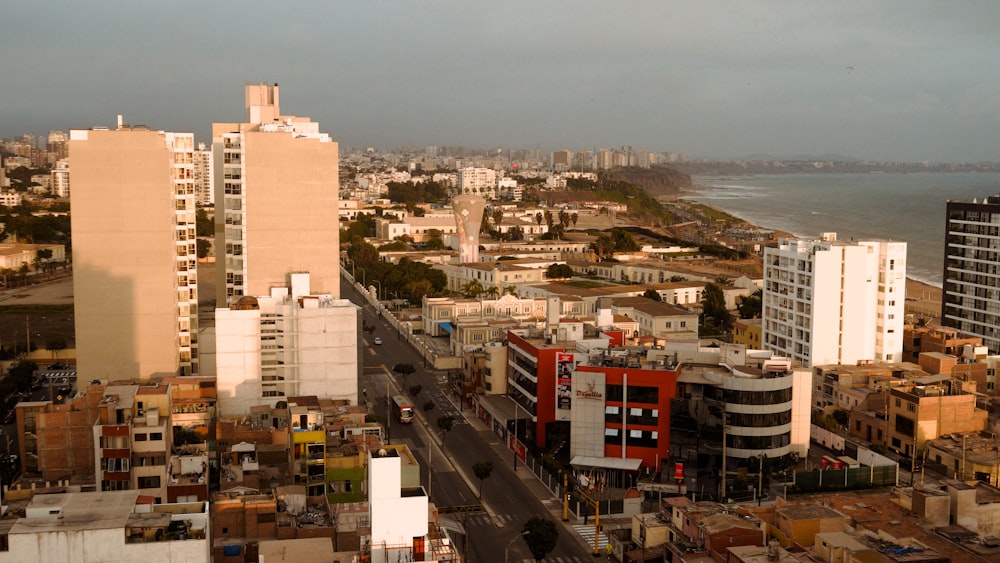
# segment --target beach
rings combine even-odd
[[[942,296],[942,262],[945,200],[951,198],[970,200],[976,194],[989,193],[985,184],[1000,180],[997,174],[955,174],[872,175],[868,174],[790,175],[763,175],[739,177],[698,177],[694,186],[680,194],[679,198],[694,201],[759,228],[773,230],[775,238],[788,237],[814,238],[822,232],[836,232],[841,240],[857,237],[879,240],[902,240],[907,242],[906,312],[935,323],[939,322]],[[885,213],[884,209],[894,209],[895,213]]]

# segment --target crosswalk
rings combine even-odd
[[[574,530],[582,537],[588,546],[593,546],[596,531],[595,530],[595,526],[589,525],[578,524],[573,526]],[[602,554],[608,542],[605,534],[601,533],[598,539],[598,544],[599,550]]]
[[[466,520],[466,526],[471,527],[476,526],[509,527],[513,522],[514,518],[508,514],[496,514],[491,516],[483,511],[478,513],[472,513],[465,516]]]

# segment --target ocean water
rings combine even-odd
[[[1000,173],[818,174],[763,175],[740,177],[701,176],[695,178],[697,193],[686,198],[718,208],[759,226],[793,233],[800,237],[815,237],[824,232],[836,232],[839,239],[884,239],[907,242],[907,276],[941,287],[942,279],[946,203],[949,199],[970,202],[974,199],[983,200],[986,196],[1000,194]]]

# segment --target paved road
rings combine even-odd
[[[532,560],[524,540],[517,539],[523,524],[533,516],[551,517],[559,523],[559,503],[551,497],[539,500],[524,479],[534,479],[520,463],[517,475],[513,470],[513,454],[501,456],[501,439],[476,420],[469,421],[454,401],[447,389],[446,374],[423,368],[422,360],[415,350],[400,340],[397,332],[377,316],[371,305],[364,305],[364,324],[377,326],[373,333],[365,335],[365,367],[361,385],[367,392],[369,403],[374,412],[385,415],[387,393],[394,394],[419,383],[423,388],[417,400],[417,423],[404,425],[391,421],[389,432],[391,442],[405,442],[421,463],[421,481],[430,492],[431,500],[441,507],[483,504],[484,512],[447,515],[449,527],[463,527],[468,531],[467,560],[471,562],[493,563],[500,560],[509,543],[510,561]],[[560,535],[556,548],[545,561],[573,562],[594,560],[580,539],[569,526],[560,526]],[[471,468],[478,461],[491,461],[494,467],[491,477],[482,483],[483,500],[478,499],[479,483]],[[388,371],[397,363],[411,363],[418,370],[404,379]],[[365,301],[345,278],[342,284],[342,295],[360,305]],[[453,429],[443,436],[435,421],[445,415],[454,417]],[[422,404],[432,400],[435,408],[425,413]],[[376,335],[384,342],[379,346],[370,344]]]

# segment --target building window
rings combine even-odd
[[[147,439],[147,434],[145,433],[136,433],[134,437],[134,441],[139,442],[146,441]]]
[[[160,432],[152,432],[154,433],[150,433],[150,440],[155,441],[162,441],[163,439],[163,434]]]
[[[139,477],[137,483],[139,488],[160,488],[160,476],[148,476],[146,477]]]

